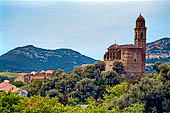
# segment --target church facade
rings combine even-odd
[[[106,52],[104,56],[104,60],[106,64],[106,68],[105,71],[111,71],[112,69],[113,62],[116,60],[119,60],[123,62],[125,74],[130,75],[144,75],[146,71],[145,70],[145,66],[146,48],[146,33],[145,20],[141,14],[140,14],[138,18],[136,20],[136,26],[134,30],[134,44],[130,44],[122,45],[114,44],[109,47],[107,52]]]

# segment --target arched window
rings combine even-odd
[[[141,39],[143,39],[143,32],[141,32]]]
[[[142,24],[141,22],[140,27],[143,27],[143,23]]]
[[[135,57],[134,62],[137,62]]]

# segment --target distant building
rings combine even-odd
[[[116,43],[110,46],[104,56],[104,60],[106,64],[106,70],[104,71],[108,71],[112,70],[113,61],[118,60],[122,61],[125,68],[124,69],[126,74],[129,75],[141,75],[145,74],[145,66],[146,48],[146,33],[145,20],[140,14],[136,21],[136,28],[133,30],[135,30],[134,45],[132,44],[120,45],[116,44]]]
[[[25,82],[23,83],[29,82],[31,74],[27,73],[20,73],[16,76],[18,77],[14,80],[16,81],[20,81]]]
[[[30,73],[19,73],[16,79],[14,80],[17,81],[21,81],[25,83],[28,82],[33,82],[33,80],[45,80],[45,79],[53,77],[55,75],[55,71],[53,70],[46,70],[48,71],[34,72],[34,71]]]
[[[50,78],[54,76],[55,75],[55,71],[53,70],[48,70],[44,72],[46,73],[45,74],[46,78]]]
[[[83,64],[79,66],[74,66],[74,69],[78,68],[82,70],[84,70],[85,67],[93,64]]]
[[[0,83],[0,91],[10,91],[10,90],[14,92],[19,92],[20,88],[18,88],[14,85],[10,84],[8,80],[4,80],[4,82]]]
[[[4,82],[0,83],[0,91],[6,91],[19,92],[19,95],[22,96],[27,96],[28,92],[27,94],[27,91],[21,89],[16,87],[15,85],[10,84],[8,80],[4,80]]]
[[[29,82],[33,82],[35,80],[45,80],[47,78],[44,76],[31,76]]]

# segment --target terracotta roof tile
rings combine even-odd
[[[42,80],[45,79],[45,76],[33,76],[32,75],[31,80],[34,79]]]
[[[18,88],[15,86],[7,82],[3,82],[1,83],[0,84],[0,91],[9,91],[10,90],[16,92],[14,91],[19,91],[21,89],[19,88]]]
[[[54,72],[54,70],[48,70],[44,72],[47,74],[53,74]]]
[[[26,76],[30,74],[27,73],[19,73],[18,76]]]

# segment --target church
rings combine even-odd
[[[111,71],[114,60],[119,60],[123,62],[124,67],[124,71],[126,75],[144,75],[146,71],[145,69],[145,65],[146,49],[146,32],[145,21],[144,17],[140,14],[138,18],[136,20],[136,26],[134,30],[134,44],[130,44],[122,45],[114,44],[109,47],[107,52],[106,52],[104,56],[104,60],[106,64],[106,68],[105,71]]]

